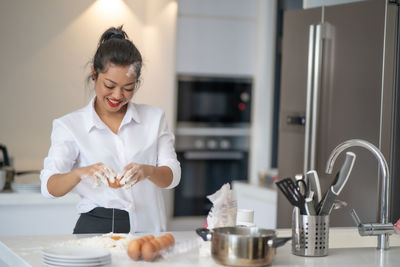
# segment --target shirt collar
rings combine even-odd
[[[121,124],[120,128],[126,124],[127,124],[133,120],[137,123],[141,123],[140,117],[135,105],[135,104],[129,101],[128,104],[126,113],[121,123]]]
[[[94,96],[90,101],[86,108],[89,113],[90,114],[89,119],[87,126],[87,130],[89,133],[91,129],[95,127],[99,129],[103,129],[107,128],[107,127],[97,114],[94,107],[96,96]],[[138,123],[140,123],[141,122],[139,114],[135,106],[135,104],[129,101],[127,104],[127,110],[121,123],[120,129],[121,127],[129,123],[133,120]]]

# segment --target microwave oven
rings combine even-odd
[[[213,125],[244,123],[249,125],[251,116],[251,100],[252,78],[207,77],[185,76],[178,76],[178,101],[177,119],[178,123],[205,123]]]

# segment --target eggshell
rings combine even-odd
[[[162,249],[162,247],[161,243],[158,242],[157,239],[151,239],[153,240],[148,241],[152,243],[155,248],[155,250],[156,252]]]
[[[135,240],[130,241],[127,252],[130,258],[131,258],[134,260],[135,260],[139,259],[141,252],[141,248],[142,244],[141,240],[137,239],[133,239]]]
[[[108,178],[107,181],[110,187],[113,188],[119,188],[123,186],[120,184],[120,180],[116,178],[114,178],[114,182],[112,184]]]
[[[156,241],[160,244],[161,248],[162,249],[163,249],[169,246],[170,244],[170,243],[169,239],[164,236],[159,236],[161,237],[156,238]]]
[[[163,236],[167,237],[170,241],[170,245],[173,245],[175,242],[175,240],[172,234],[168,233]]]
[[[153,235],[146,235],[140,238],[143,239],[145,241],[149,241],[155,238]]]
[[[146,242],[142,245],[141,252],[142,258],[146,261],[152,261],[155,257],[156,256],[155,251],[156,250],[154,246],[151,242]]]

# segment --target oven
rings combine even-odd
[[[251,90],[252,82],[250,78],[210,77],[178,76],[178,101],[176,137],[175,147],[182,171],[180,184],[175,188],[174,197],[174,208],[173,213],[174,217],[187,216],[202,216],[207,215],[213,205],[207,198],[207,195],[214,194],[224,183],[230,183],[234,180],[246,180],[248,173],[248,163],[251,114]]]
[[[179,185],[175,188],[174,201],[174,216],[198,216],[207,215],[210,210],[212,205],[206,196],[214,193],[225,183],[230,183],[234,180],[243,180],[247,179],[248,164],[248,154],[249,138],[247,129],[223,129],[213,128],[189,129],[178,129],[176,137],[176,148],[178,159],[181,163],[182,177]]]

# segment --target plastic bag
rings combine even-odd
[[[218,227],[236,226],[237,206],[237,200],[234,191],[232,191],[229,183],[222,186],[218,191],[211,195],[206,197],[214,204],[210,211],[207,217],[206,228],[210,229]]]

